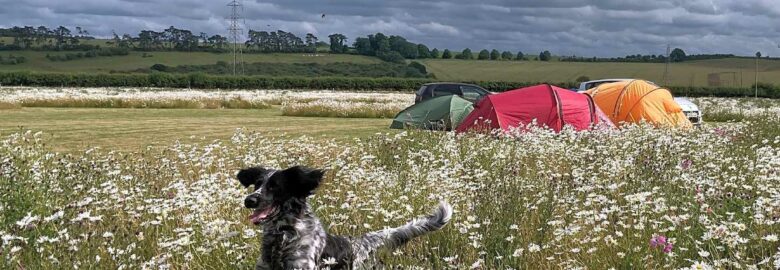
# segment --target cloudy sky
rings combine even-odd
[[[488,0],[479,1],[455,0],[446,1],[406,0],[377,1],[373,0],[276,0],[264,1],[244,0],[246,26],[256,30],[286,30],[302,36],[310,32],[325,40],[329,34],[338,32],[346,35],[351,43],[355,37],[377,32],[404,36],[412,42],[424,43],[432,47],[460,50],[466,47],[476,50],[485,48],[536,53],[546,49],[558,55],[619,56],[630,54],[663,54],[667,43],[682,48],[688,53],[731,53],[741,55],[751,55],[758,51],[771,56],[780,55],[780,0],[516,0],[510,1]],[[171,25],[209,34],[226,34],[228,10],[227,0],[0,0],[0,28],[16,25],[81,26],[97,36],[109,36],[111,32],[136,34],[140,29],[161,30]]]

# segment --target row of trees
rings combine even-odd
[[[109,45],[121,48],[135,49],[145,51],[165,50],[184,51],[195,51],[207,49],[221,49],[227,47],[227,39],[219,35],[214,35],[210,36],[203,32],[196,35],[192,31],[184,29],[179,29],[172,26],[160,32],[149,30],[140,31],[136,37],[124,33],[121,37],[114,32],[112,40],[108,42]]]
[[[402,62],[406,59],[424,59],[428,58],[494,60],[524,60],[528,58],[521,52],[514,54],[508,51],[500,52],[496,50],[482,50],[475,54],[468,48],[458,53],[446,49],[441,51],[435,48],[431,50],[425,45],[413,43],[400,36],[378,33],[356,38],[350,48],[347,36],[337,33],[329,35],[329,44],[321,41],[311,33],[307,33],[303,39],[292,33],[280,30],[274,31],[256,31],[250,29],[244,47],[247,52],[316,53],[318,47],[329,46],[331,53],[351,53],[378,57],[389,62]],[[227,37],[219,35],[208,35],[203,32],[196,34],[189,30],[181,29],[172,26],[162,31],[142,30],[135,36],[128,34],[119,35],[114,32],[112,39],[105,43],[112,47],[146,51],[166,50],[181,51],[204,51],[225,52],[229,50],[230,43]],[[82,39],[94,39],[87,30],[77,26],[74,32],[63,26],[51,29],[44,26],[35,27],[31,26],[0,28],[0,36],[13,37],[13,44],[0,44],[0,50],[17,50],[35,48],[46,50],[81,50],[86,51],[100,49],[98,45],[79,44]],[[622,57],[605,58],[568,56],[560,57],[560,61],[577,62],[663,62],[668,61],[664,55],[645,55],[638,54]],[[675,48],[669,56],[669,60],[675,62],[733,57],[733,54],[715,54],[687,55],[681,48]],[[549,51],[543,51],[532,59],[542,61],[549,61],[553,58]]]
[[[319,42],[317,37],[311,33],[307,33],[304,40],[291,33],[280,30],[273,32],[259,31],[249,30],[249,40],[245,42],[246,48],[256,50],[262,52],[306,52],[315,53]]]
[[[651,63],[662,63],[667,61],[667,57],[664,55],[645,55],[637,54],[635,55],[628,55],[624,57],[601,58],[593,57],[585,57],[569,56],[561,57],[559,61],[574,62],[628,62]],[[675,48],[669,55],[669,61],[674,62],[679,62],[697,60],[718,59],[734,57],[734,54],[709,54],[687,55],[685,51],[679,48]]]
[[[66,27],[62,26],[51,29],[44,26],[35,27],[29,26],[19,27],[15,26],[10,28],[0,28],[0,36],[9,37],[13,38],[12,44],[8,45],[3,44],[3,46],[7,46],[18,49],[28,49],[34,46],[46,49],[60,49],[77,48],[81,39],[94,39],[90,35],[88,31],[79,27],[75,27],[75,32]]]
[[[352,52],[346,44],[347,39],[344,35],[336,34],[329,36],[331,41],[330,50],[331,53],[355,53],[360,55],[373,56],[392,62],[401,62],[405,59],[424,59],[431,58],[454,59],[503,60],[522,60],[526,59],[524,54],[521,51],[516,54],[508,51],[500,52],[494,49],[492,51],[482,50],[475,56],[471,49],[467,48],[458,53],[453,52],[448,49],[441,51],[437,48],[429,49],[426,45],[413,43],[400,36],[392,35],[388,36],[382,33],[377,33],[363,37],[355,38]],[[540,55],[549,60],[551,57],[550,52],[546,51]]]
[[[481,50],[475,57],[471,49],[467,48],[457,54],[454,54],[450,51],[446,49],[444,51],[441,58],[446,59],[463,59],[468,60],[472,59],[483,60],[517,60],[519,61],[526,60],[526,56],[521,52],[514,54],[508,51],[500,52],[495,49],[489,51],[485,49]]]
[[[158,50],[193,51],[205,51],[224,52],[229,50],[230,42],[227,37],[219,35],[208,35],[202,32],[197,35],[188,30],[179,29],[172,26],[161,32],[146,30],[140,32],[137,37],[126,34],[121,37],[115,34],[112,44],[121,47],[130,48],[147,51]],[[248,38],[243,45],[246,52],[262,52],[267,53],[278,52],[289,53],[308,52],[315,53],[318,46],[325,46],[315,35],[309,33],[302,39],[294,34],[280,30],[274,31],[257,31],[249,29]]]
[[[168,50],[177,51],[227,51],[230,44],[228,38],[220,35],[209,35],[203,32],[195,33],[186,29],[182,29],[172,26],[162,31],[142,30],[137,35],[113,33],[112,38],[105,43],[112,47],[146,51]],[[0,44],[0,49],[7,50],[37,49],[46,50],[95,50],[101,46],[80,44],[81,40],[88,39],[94,39],[87,30],[77,26],[75,32],[63,26],[52,29],[42,26],[38,27],[27,26],[23,27],[0,28],[0,36],[13,38],[13,44]],[[261,52],[315,52],[317,46],[325,44],[319,42],[317,37],[310,33],[302,39],[291,33],[279,30],[274,32],[248,30],[248,39],[244,45],[246,50]]]

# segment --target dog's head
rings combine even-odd
[[[282,170],[268,169],[260,167],[252,167],[238,171],[237,177],[241,184],[246,187],[253,186],[255,191],[246,197],[244,203],[246,208],[253,209],[253,214],[249,217],[251,222],[257,225],[265,223],[279,216],[282,207],[290,200],[304,200],[313,193],[322,180],[324,171],[301,166],[297,166]]]

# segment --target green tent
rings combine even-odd
[[[396,115],[390,127],[395,129],[414,128],[434,130],[451,130],[453,126],[458,126],[463,119],[473,110],[473,103],[456,95],[449,95],[434,98],[418,103],[407,108]]]

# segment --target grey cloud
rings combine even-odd
[[[532,0],[404,0],[382,1],[354,0],[245,0],[246,28],[261,30],[285,30],[301,35],[311,31],[325,41],[330,33],[343,33],[353,41],[355,37],[380,32],[403,36],[411,41],[424,43],[432,47],[460,50],[467,47],[477,51],[483,48],[526,52],[532,54],[545,49],[563,55],[612,56],[631,54],[661,54],[668,42],[691,53],[728,53],[751,55],[758,50],[774,56],[779,52],[776,43],[780,41],[780,6],[773,0],[553,0],[546,1]],[[34,0],[20,1],[0,0],[0,26],[6,27],[14,25],[81,26],[98,36],[109,36],[112,31],[135,34],[142,29],[162,29],[172,25],[200,32],[225,35],[227,30],[228,1],[170,0]]]

